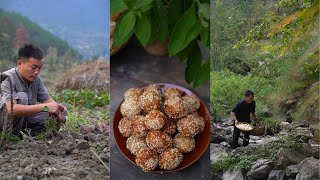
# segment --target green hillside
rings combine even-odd
[[[16,13],[12,12],[8,12],[0,9],[0,50],[1,52],[0,57],[1,71],[6,66],[10,66],[11,64],[16,62],[16,53],[19,47],[26,42],[33,43],[40,47],[43,51],[46,54],[49,47],[56,48],[58,56],[64,56],[67,52],[72,54],[75,59],[79,59],[79,53],[74,50],[64,41],[60,39],[51,33],[45,30],[37,24],[33,22],[29,19]]]

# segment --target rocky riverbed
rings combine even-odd
[[[262,135],[258,136],[250,135],[250,144],[246,147],[240,147],[235,149],[231,149],[232,135],[233,127],[230,122],[224,120],[224,123],[212,123],[211,131],[210,158],[212,164],[219,163],[228,163],[228,161],[221,161],[222,158],[226,157],[230,157],[229,159],[236,157],[240,159],[239,155],[249,157],[233,167],[223,171],[218,171],[212,168],[212,179],[235,180],[257,180],[261,179],[276,180],[302,179],[309,180],[318,180],[320,163],[319,158],[319,128],[317,124],[310,124],[305,121],[296,121],[292,122],[282,121],[277,131],[270,133],[269,127],[267,127]],[[242,139],[240,138],[238,143],[242,144]],[[245,169],[246,165],[249,165],[249,168]]]

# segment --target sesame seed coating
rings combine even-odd
[[[178,120],[177,125],[177,129],[181,134],[185,136],[192,137],[196,136],[199,132],[199,126],[197,121],[195,120],[194,120],[193,116],[187,115],[187,116],[183,118]]]
[[[176,133],[176,128],[177,130],[176,124],[176,120],[174,119],[170,119],[166,118],[168,119],[166,120],[164,125],[162,129],[161,128],[162,132],[169,134],[170,135],[171,135],[175,133]]]
[[[141,113],[141,109],[139,105],[139,102],[136,100],[132,98],[129,98],[125,99],[122,103],[120,107],[120,111],[122,115],[130,119],[134,117],[135,116],[139,115]]]
[[[172,139],[168,134],[164,133],[159,130],[155,130],[157,131],[152,131],[148,132],[147,136],[146,137],[146,142],[148,146],[150,149],[155,151],[159,153],[161,153],[166,149],[170,147],[172,147],[173,144]]]
[[[176,148],[168,148],[170,149],[166,149],[163,153],[159,155],[159,166],[161,169],[168,170],[172,170],[178,167],[181,162],[182,162],[183,158],[183,154]]]
[[[195,139],[191,137],[188,137],[184,136],[180,133],[179,133],[175,136],[174,141],[174,145],[180,152],[184,153],[188,153],[192,151],[195,147]]]
[[[148,148],[141,148],[137,153],[135,161],[138,166],[144,171],[146,172],[153,171],[158,165],[159,160],[158,155],[157,153],[153,151]]]
[[[132,135],[137,135],[135,136],[141,137],[146,136],[146,135],[148,131],[148,130],[144,123],[144,117],[140,115],[135,117],[132,120]]]
[[[161,97],[154,92],[152,91],[144,91],[142,95],[140,96],[139,100],[139,104],[142,109],[148,112],[148,111],[155,110],[160,110],[161,101]]]
[[[142,93],[142,89],[138,88],[131,88],[127,90],[124,94],[124,99],[131,98],[136,99],[134,100],[138,100],[140,96]]]
[[[173,96],[166,100],[164,104],[164,110],[167,116],[174,119],[178,119],[183,117],[188,113],[187,108],[184,102],[181,97],[175,96]]]
[[[165,99],[169,99],[171,97],[176,96],[183,97],[181,96],[185,93],[184,92],[176,88],[167,88],[169,89],[165,89],[164,93]]]
[[[166,116],[160,111],[156,110],[152,110],[146,115],[145,120],[145,124],[149,130],[157,130],[162,128],[165,122],[166,118]]]
[[[200,100],[194,95],[185,95],[187,96],[183,96],[182,98],[186,105],[188,109],[188,113],[190,113],[198,111],[198,110],[200,107]]]
[[[133,154],[136,155],[139,149],[140,150],[142,148],[146,148],[148,147],[145,141],[145,137],[140,137],[136,136],[132,135],[134,136],[129,137],[126,142],[126,146],[129,151]]]
[[[203,118],[204,117],[202,117],[196,112],[189,115],[197,122],[197,123],[199,127],[199,131],[200,133],[203,132],[203,131],[205,127],[205,122]]]
[[[131,122],[128,118],[124,117],[119,121],[119,124],[118,126],[120,133],[123,135],[121,136],[128,137],[131,135],[132,130],[132,126]]]

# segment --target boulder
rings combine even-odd
[[[226,152],[226,147],[223,146],[219,144],[216,144],[210,143],[210,159],[211,163],[213,163],[217,161],[220,156],[228,154]]]
[[[295,178],[298,173],[298,165],[289,165],[291,166],[287,166],[286,169],[286,176],[290,178]]]
[[[319,160],[312,157],[310,157],[303,160],[303,161],[298,164],[299,170],[298,168],[298,173],[296,177],[296,179],[301,180],[319,180],[319,164],[320,166]]]
[[[269,173],[268,180],[283,180],[285,175],[285,171],[283,170],[273,170]]]
[[[313,146],[311,146],[311,145],[307,143],[303,143],[298,150],[299,152],[307,157],[313,157],[317,159],[319,159],[320,150],[319,147]]]
[[[288,166],[293,164],[297,164],[302,161],[305,157],[305,156],[298,152],[293,149],[287,148],[281,148],[275,156],[273,160],[279,168],[284,169]]]
[[[255,161],[252,166],[248,173],[247,174],[248,179],[251,180],[262,180],[267,179],[269,174],[273,167],[273,163],[271,161],[264,159],[260,159],[256,161]]]
[[[209,142],[218,144],[225,141],[225,136],[219,133],[215,132],[214,132],[212,133],[211,134],[211,139],[210,137],[211,141]]]
[[[298,121],[292,122],[289,126],[289,130],[292,130],[298,127],[309,127],[309,123],[307,121],[301,120],[302,121]]]
[[[236,168],[236,169],[225,171],[227,172],[223,173],[222,179],[225,180],[243,180],[243,178],[242,171],[240,169]]]

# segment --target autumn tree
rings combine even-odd
[[[28,31],[22,23],[21,22],[16,30],[16,35],[14,39],[14,42],[17,47],[20,47],[27,43],[29,39]]]

